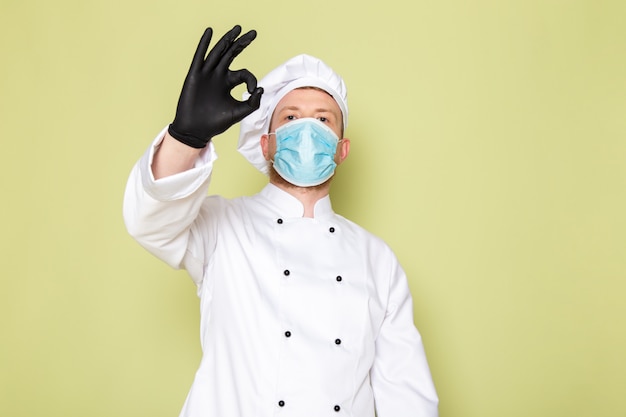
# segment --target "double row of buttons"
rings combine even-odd
[[[290,332],[289,330],[284,332],[284,336],[288,338],[292,336],[291,330]],[[336,345],[340,345],[342,343],[341,339],[337,338],[334,342]]]
[[[336,231],[335,227],[330,226],[329,231],[330,233],[334,233]],[[277,221],[278,224],[283,224],[284,222],[282,218],[278,218]]]
[[[284,332],[284,336],[289,339],[292,335],[291,331],[288,330]],[[286,405],[285,401],[281,400],[277,402],[279,407],[283,407]],[[333,410],[338,413],[342,408],[338,405],[334,405]],[[282,272],[286,277],[290,276],[290,270],[287,269]],[[342,282],[343,280],[342,276],[339,275],[335,278],[337,282]],[[340,345],[342,343],[341,339],[337,338],[334,342],[336,345]],[[332,226],[327,230],[331,233],[333,233],[337,230]],[[277,222],[279,224],[283,224],[283,219],[278,217]]]
[[[279,407],[284,407],[286,405],[285,401],[281,400],[277,402]],[[339,412],[341,409],[342,408],[338,405],[334,405],[333,409],[334,409],[335,412]]]
[[[284,332],[284,336],[289,339],[292,335],[291,330],[290,332],[289,330]],[[281,400],[277,403],[280,407],[284,407],[285,405],[285,401]],[[341,339],[337,338],[334,342],[336,345],[340,345],[342,343]],[[338,405],[335,405],[334,407],[334,411],[339,412],[341,409],[342,408]]]
[[[335,279],[337,282],[341,282],[343,281],[343,277],[341,275],[337,275]],[[287,269],[283,271],[284,276],[288,277],[291,274],[290,270]]]

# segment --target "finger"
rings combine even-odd
[[[221,59],[224,54],[229,48],[233,42],[239,35],[241,32],[241,28],[239,25],[235,25],[232,29],[222,36],[222,37],[212,49],[209,53],[204,66],[204,71],[211,71],[220,63]]]
[[[228,68],[236,56],[238,56],[256,37],[258,33],[254,30],[250,30],[250,31],[241,36],[240,38],[233,42],[229,46],[228,50],[225,51],[222,59],[218,65],[224,70]]]
[[[249,106],[255,110],[259,108],[260,106],[261,98],[264,91],[262,87],[257,87],[251,94],[247,101]]]
[[[209,45],[212,37],[212,28],[208,27],[210,28],[206,28],[200,40],[192,61],[190,72],[193,70],[198,70],[202,68],[203,62]]]
[[[231,114],[234,122],[235,123],[239,122],[247,116],[259,108],[261,95],[263,91],[262,88],[257,88],[253,93],[248,100],[243,101],[238,103],[233,109]]]
[[[255,76],[251,72],[246,69],[242,69],[237,71],[230,71],[228,75],[228,84],[231,89],[238,85],[245,83],[247,88],[248,93],[252,93],[256,89],[257,85],[257,80]]]

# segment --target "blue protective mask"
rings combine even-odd
[[[276,129],[276,151],[273,161],[274,168],[279,175],[287,181],[297,186],[306,187],[322,184],[334,174],[336,166],[334,159],[339,139],[332,129],[322,122],[314,118],[302,118],[288,123]]]

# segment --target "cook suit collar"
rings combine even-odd
[[[269,183],[260,192],[261,195],[271,201],[278,211],[280,215],[287,218],[292,217],[302,217],[304,213],[304,207],[300,201],[295,197],[273,184]],[[327,218],[335,214],[333,212],[329,195],[326,196],[317,201],[314,207],[314,218]]]

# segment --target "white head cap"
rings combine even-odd
[[[264,89],[260,104],[260,108],[243,119],[240,124],[240,133],[238,145],[238,150],[249,162],[263,173],[268,174],[268,164],[263,155],[260,145],[260,139],[261,135],[268,133],[270,123],[273,112],[279,101],[289,92],[299,87],[315,87],[323,89],[335,99],[342,113],[344,130],[347,125],[348,118],[347,93],[345,84],[341,77],[319,59],[303,54],[293,58],[273,70],[260,80],[258,85]],[[249,93],[244,93],[244,100],[249,97]]]

